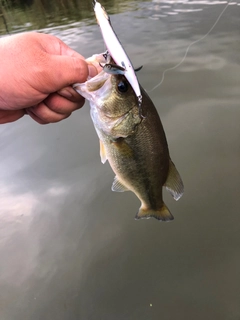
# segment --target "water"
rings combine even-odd
[[[57,124],[41,126],[26,116],[17,122],[0,126],[1,143],[0,176],[0,320],[63,320],[88,319],[95,320],[196,319],[240,320],[240,234],[239,230],[240,150],[239,140],[240,134],[240,92],[239,27],[240,1],[235,1],[229,6],[217,25],[207,38],[191,47],[186,60],[178,69],[166,73],[164,83],[150,94],[159,111],[166,133],[172,158],[181,174],[185,185],[185,195],[177,202],[164,192],[165,201],[175,217],[172,223],[160,223],[155,220],[134,221],[134,217],[139,205],[138,199],[131,193],[113,193],[110,189],[114,175],[108,164],[102,165],[100,161],[98,140],[90,119],[88,105],[68,119]],[[145,65],[138,77],[143,87],[149,90],[160,81],[164,70],[178,63],[182,58],[188,45],[208,32],[227,2],[222,1],[168,1],[140,2],[136,1],[120,5],[104,2],[105,8],[109,4],[113,25],[135,66]],[[79,21],[70,12],[61,25],[53,15],[52,26],[44,25],[39,31],[56,35],[85,56],[101,52],[104,48],[99,29],[95,22],[92,12]],[[11,17],[8,28],[15,31],[37,29],[30,12],[31,7],[23,9],[5,8],[6,14]],[[17,16],[9,14],[17,10],[26,17],[23,25],[17,25]],[[3,24],[1,34],[5,33]]]

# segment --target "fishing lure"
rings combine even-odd
[[[126,69],[122,67],[115,64],[109,63],[104,64],[106,65],[102,65],[100,62],[99,64],[103,69],[106,73],[111,74],[120,74],[124,75],[126,70]]]
[[[99,64],[103,69],[106,73],[110,74],[114,74],[116,75],[118,74],[125,75],[125,73],[126,69],[122,67],[115,64],[109,63],[104,64],[104,65],[100,63]],[[141,66],[135,69],[133,70],[136,72],[142,69],[143,66]],[[107,54],[102,55],[104,56]]]
[[[124,74],[126,78],[131,85],[137,97],[138,101],[139,108],[141,109],[142,100],[142,96],[140,86],[138,80],[131,62],[121,44],[118,38],[111,25],[110,19],[106,11],[98,1],[94,0],[93,3],[95,15],[98,23],[101,30],[102,35],[108,51],[118,67],[118,71],[123,72],[120,68],[123,68],[124,70]]]

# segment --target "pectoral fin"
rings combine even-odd
[[[169,170],[167,179],[164,185],[166,188],[168,190],[175,200],[179,200],[183,194],[184,190],[184,186],[181,178],[175,166],[171,160],[169,158]]]
[[[100,154],[101,162],[104,164],[107,160],[106,152],[102,141],[100,140],[99,139],[100,145]]]
[[[112,185],[112,191],[119,192],[129,191],[129,189],[124,186],[118,179],[115,175],[115,177]]]

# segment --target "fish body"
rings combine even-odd
[[[143,118],[139,113],[138,100],[134,91],[130,84],[124,75],[119,74],[115,75],[109,74],[103,70],[95,77],[82,84],[77,84],[73,86],[78,92],[90,101],[91,111],[91,115],[95,128],[100,140],[100,154],[103,164],[108,160],[111,167],[116,175],[111,190],[120,192],[128,190],[134,192],[141,202],[141,206],[136,216],[136,219],[154,217],[159,220],[168,221],[174,218],[163,201],[162,192],[163,185],[168,189],[176,201],[183,195],[183,183],[175,167],[170,158],[167,141],[161,121],[154,105],[147,93],[140,87],[142,98],[142,110]]]

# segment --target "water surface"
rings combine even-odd
[[[12,124],[0,125],[1,159],[0,157],[0,320],[65,320],[86,319],[95,320],[196,319],[240,320],[240,231],[239,199],[240,181],[240,128],[239,124],[240,114],[240,63],[239,54],[240,2],[231,3],[212,32],[205,38],[191,47],[184,63],[175,70],[167,72],[163,84],[150,94],[160,114],[166,133],[172,158],[182,176],[185,186],[185,195],[177,203],[165,192],[164,199],[176,219],[170,223],[160,223],[155,220],[134,221],[134,217],[139,205],[138,199],[131,193],[112,193],[111,186],[114,176],[108,164],[102,165],[100,161],[98,139],[90,119],[88,104],[68,119],[56,124],[41,126],[26,117]],[[148,92],[160,81],[164,70],[177,64],[184,55],[188,46],[208,32],[225,6],[227,1],[134,1],[125,3],[121,6],[115,2],[103,2],[111,15],[112,23],[135,66],[145,65],[138,77],[141,83]],[[80,10],[63,10],[56,1],[61,19],[57,19],[53,9],[42,6],[41,14],[43,25],[36,22],[31,12],[33,5],[26,8],[4,7],[9,29],[13,33],[32,30],[54,34],[86,57],[104,50],[103,42],[90,5],[86,2],[81,5],[76,1],[77,9],[85,7],[83,16],[79,17]],[[7,32],[1,24],[1,36]],[[18,24],[19,16],[23,16],[22,25]]]

